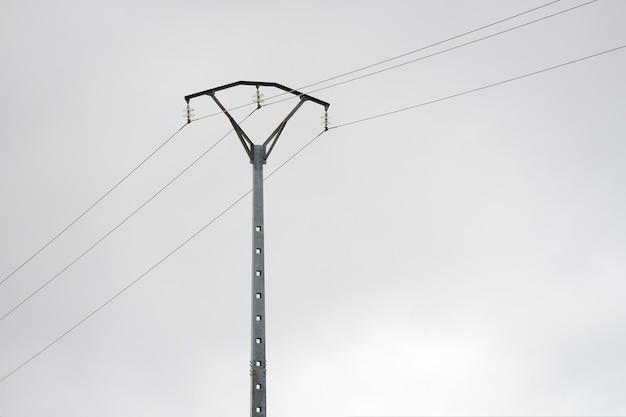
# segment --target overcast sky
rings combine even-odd
[[[437,52],[582,4],[584,0],[564,0],[462,38],[303,91],[329,103],[333,126],[265,182],[268,398],[268,417],[472,415],[545,416],[626,415],[626,133],[626,49],[476,92],[361,123],[343,124],[457,94],[626,45],[626,1],[603,0],[452,51],[327,89],[312,90]],[[182,126],[185,95],[240,80],[267,81],[297,89],[426,46],[543,5],[549,0],[281,1],[85,1],[3,0],[0,9],[0,143],[0,279],[8,276]],[[248,196],[142,279],[48,349],[0,383],[0,417],[244,416],[249,414],[251,200]],[[251,166],[236,136],[231,134],[117,230],[0,322],[0,378],[7,375],[130,284],[251,188]],[[218,115],[193,121],[89,213],[0,286],[0,315],[5,315],[105,235],[229,131],[228,118]],[[322,131],[323,107],[307,101],[289,123],[264,169],[270,173]],[[261,143],[297,102],[293,100],[261,108],[241,125],[252,139]],[[238,87],[219,96],[229,108],[251,102],[254,87]],[[192,100],[197,118],[219,111],[208,96]],[[242,121],[254,107],[232,111]],[[281,91],[262,88],[268,98]]]

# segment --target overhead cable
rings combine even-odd
[[[135,279],[119,291],[61,335],[47,345],[4,376],[0,379],[0,383],[4,381],[12,375],[55,344],[81,325],[138,282],[161,264],[186,245],[230,210],[252,192],[252,188],[242,195],[188,238]],[[269,178],[288,163],[326,131],[324,130],[319,133],[296,152],[265,177],[264,181]]]
[[[233,130],[232,129],[223,136],[203,153],[198,157],[166,184],[143,203],[130,214],[93,244],[62,269],[20,302],[7,312],[0,318],[0,322],[6,318],[52,282],[93,249],[125,223],[173,183],[212,150],[230,134]],[[256,111],[258,109],[254,109],[251,113],[242,120],[242,123]]]
[[[175,132],[162,143],[137,165],[120,180],[107,191],[91,205],[70,223],[20,265],[0,281],[0,285],[1,285],[15,274],[56,240],[89,212],[98,204],[117,188],[160,150],[178,134],[187,124],[184,124]]]
[[[68,334],[77,328],[143,278],[149,273],[191,241],[231,209],[253,191],[249,190],[241,196],[187,239],[133,281],[110,298],[64,333],[22,363],[0,379],[0,383],[4,381],[12,375],[30,362],[55,344]],[[607,50],[557,65],[539,70],[516,77],[487,85],[460,93],[416,105],[345,123],[329,128],[329,130],[336,129],[350,125],[388,116],[397,113],[421,107],[482,90],[518,80],[552,70],[576,63],[626,48],[626,44],[618,47]],[[297,155],[319,138],[326,131],[322,131],[304,145],[277,168],[265,177],[265,181],[283,167]]]
[[[538,10],[561,1],[555,0],[497,21],[428,45],[369,65],[298,88],[295,90],[302,90],[369,69],[434,47],[488,28]],[[528,25],[589,5],[599,0],[592,0],[587,2],[517,26],[512,28],[503,30],[494,34],[480,38],[476,40],[452,47],[445,50],[379,70],[313,90],[309,90],[307,93],[315,92],[330,88],[364,78],[397,68],[457,49],[497,36]],[[290,92],[284,92],[265,98],[266,106],[293,99],[295,96],[270,102],[270,100],[280,97]],[[191,119],[192,122],[211,117],[222,113],[218,112],[203,116]],[[249,103],[229,108],[230,111],[253,105]]]
[[[369,73],[356,77],[312,90],[311,90],[306,93],[311,93],[320,91],[358,80],[365,78],[391,70],[436,56],[473,44],[486,40],[523,27],[560,15],[591,4],[596,2],[599,0],[592,0],[585,3],[557,12],[547,16],[536,19],[532,21],[485,36],[450,48],[417,58],[398,64]],[[267,103],[266,106],[269,105],[292,99],[292,97],[282,99]]]
[[[527,10],[497,21],[465,32],[425,46],[410,51],[384,60],[355,69],[342,74],[338,75],[298,88],[298,90],[302,90],[347,76],[408,56],[463,37],[497,25],[516,18],[533,12],[559,2],[561,0],[555,0]],[[267,98],[269,100],[288,94],[288,92],[284,92]],[[363,78],[363,76],[348,80],[347,82]],[[410,61],[404,64],[400,64],[399,66],[418,61]],[[339,83],[325,88],[329,88],[333,86],[343,84]],[[396,68],[397,66],[387,68],[390,69]],[[378,73],[378,71],[370,74],[372,75]],[[313,90],[309,92],[320,91],[318,90]],[[594,0],[589,3],[591,3],[598,0]],[[534,21],[527,24],[536,22]],[[505,32],[499,32],[499,34]]]
[[[616,51],[621,49],[626,48],[626,44],[615,48],[614,48],[597,53],[567,62],[539,70],[519,76],[483,86],[448,96],[399,109],[368,117],[340,124],[329,128],[329,130],[334,129],[375,119],[388,116],[397,113],[436,103],[465,95],[515,81],[549,71],[569,65],[583,61]]]
[[[426,46],[371,64],[298,88],[298,90],[302,90],[369,69],[407,56],[451,41],[488,28],[538,10],[559,2],[561,0],[555,0],[497,21],[448,38]],[[0,281],[0,286],[10,278],[44,250],[90,211],[135,172],[188,124],[185,124],[151,153],[141,162],[81,214],[14,270]],[[370,73],[311,91],[312,92],[323,90],[393,69],[437,55],[513,30],[566,12],[598,1],[594,0],[583,4],[519,26],[499,32],[489,36],[433,54]],[[222,114],[217,112],[209,115],[188,120],[195,121]],[[269,97],[267,101],[289,93],[286,92]],[[249,104],[232,107],[229,111],[249,106]],[[286,99],[267,103],[266,105],[276,104]]]

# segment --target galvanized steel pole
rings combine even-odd
[[[253,245],[252,262],[252,294],[251,351],[251,388],[251,417],[266,417],[266,349],[265,326],[265,297],[264,282],[265,278],[264,257],[264,220],[263,197],[263,166],[265,162],[265,145],[254,145],[252,162],[253,166],[253,220],[252,241]]]
[[[326,111],[329,107],[328,103],[276,83],[244,81],[240,81],[186,96],[188,122],[191,122],[189,103],[190,99],[203,95],[208,95],[214,100],[230,121],[253,165],[253,197],[252,264],[251,335],[250,388],[251,404],[250,417],[266,417],[266,362],[265,293],[264,232],[263,185],[263,167],[285,127],[287,122],[295,113],[305,101],[311,101],[324,106]],[[221,103],[215,96],[216,92],[240,85],[255,86],[257,90],[257,103],[260,108],[260,96],[257,89],[261,86],[277,88],[300,97],[299,101],[264,143],[260,145],[254,144]],[[327,112],[325,120],[327,130]]]

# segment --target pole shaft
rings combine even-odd
[[[252,265],[252,281],[251,352],[251,417],[266,417],[266,365],[265,312],[265,296],[264,283],[265,277],[264,254],[263,184],[263,165],[265,161],[265,145],[253,145],[253,225],[252,254],[253,258]]]

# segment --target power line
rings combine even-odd
[[[626,48],[626,44],[618,47],[607,50],[587,56],[567,62],[539,70],[519,76],[480,87],[437,99],[384,113],[348,122],[329,128],[329,130],[363,122],[391,115],[397,113],[417,108],[454,98],[472,93],[525,78],[559,68],[610,53],[621,49]]]
[[[0,318],[0,322],[3,320],[28,301],[68,269],[93,249],[125,223],[179,178],[227,137],[232,131],[232,129],[223,136],[190,164],[176,175],[176,176],[143,203],[129,215],[78,256],[57,273],[49,279],[42,285],[7,312]],[[258,109],[254,109],[251,113],[242,120],[242,123],[254,113]]]
[[[51,347],[68,334],[85,322],[103,308],[114,300],[183,247],[230,210],[253,191],[249,190],[238,198],[225,209],[164,257],[133,281],[110,298],[64,333],[0,379],[0,383],[4,381],[27,364]],[[574,60],[509,79],[438,99],[404,108],[361,119],[356,120],[338,125],[329,129],[336,129],[350,125],[388,116],[397,113],[409,110],[479,91],[542,73],[596,57],[626,48],[626,44],[618,47],[587,56]],[[264,180],[268,179],[304,150],[322,135],[326,131],[322,131],[314,137],[273,171],[266,176]]]
[[[538,10],[546,7],[560,1],[561,0],[555,0],[527,10],[497,21],[448,38],[426,46],[371,64],[298,88],[299,90],[312,87],[318,85],[356,73],[428,49],[499,24]],[[187,125],[185,124],[151,153],[141,162],[75,219],[1,281],[0,286],[10,278],[50,245],[98,204],[135,172]],[[505,30],[492,35],[426,56],[367,74],[311,91],[313,92],[330,88],[393,69],[415,62],[478,42],[498,35],[572,10],[597,1],[598,0],[594,0],[589,2],[510,29]],[[191,120],[195,121],[221,114],[221,111]],[[249,106],[249,104],[232,107],[229,111]],[[268,98],[270,100],[289,93],[285,92]],[[265,104],[268,105],[275,104],[284,100],[284,99]]]
[[[251,189],[243,194],[237,199],[188,238],[135,279],[86,316],[65,332],[0,379],[0,383],[4,381],[12,375],[37,357],[85,322],[118,297],[134,285],[153,270],[177,252],[234,207],[253,191]],[[292,155],[263,179],[266,180],[287,164],[326,131],[322,131]]]
[[[599,0],[592,0],[587,2],[531,21],[514,27],[497,32],[493,34],[446,49],[421,57],[417,58],[389,67],[356,77],[323,87],[309,91],[308,93],[316,92],[334,87],[371,76],[391,70],[432,57],[448,52],[498,36],[508,32],[548,19],[574,10],[591,4],[596,2]],[[274,104],[280,102],[291,99],[291,97],[284,99],[275,101],[266,105]]]
[[[135,284],[153,270],[193,239],[205,229],[247,196],[253,190],[251,190],[244,194],[228,207],[214,218],[208,223],[151,267],[129,284],[114,295],[64,333],[28,359],[12,371],[4,376],[0,381],[0,383],[5,380],[20,369],[56,343],[64,337],[82,324],[110,303]]]
[[[300,88],[303,89],[311,87],[349,75],[389,62],[393,61],[398,59],[448,42],[468,35],[516,18],[559,2],[561,0],[555,0],[539,6],[514,15],[497,21],[448,38],[437,42],[384,60],[335,76],[326,79]],[[287,93],[283,93],[269,98],[270,99]]]
[[[302,90],[308,88],[350,75],[396,60],[451,41],[471,34],[497,25],[535,11],[559,2],[561,0],[555,0],[544,4],[511,16],[497,21],[465,32],[408,52],[364,66],[354,70],[335,76],[298,88],[298,90]],[[288,94],[288,92],[284,92],[267,98],[269,100]],[[357,77],[345,82],[359,79],[364,77]],[[339,83],[322,89],[342,84],[343,83]],[[321,89],[309,91],[311,92],[320,91]],[[416,62],[414,61],[410,61],[406,63]],[[388,69],[396,68],[395,66]],[[377,72],[371,73],[376,75]]]
[[[44,250],[70,228],[89,212],[98,204],[119,186],[142,166],[180,132],[187,124],[182,126],[162,143],[136,166],[112,187],[107,191],[91,205],[76,218],[39,249],[14,270],[0,281],[0,285],[1,285],[10,278]]]
[[[401,58],[445,43],[468,35],[502,23],[551,5],[561,0],[556,0],[497,21],[448,38],[393,57],[317,82],[300,87],[296,90],[302,90],[337,79],[386,63],[396,60]],[[592,0],[587,2],[517,26],[453,47],[422,57],[356,77],[324,87],[308,91],[310,93],[319,91],[354,81],[407,65],[416,62],[479,42],[511,31],[573,10],[596,2],[599,0]],[[222,114],[218,112],[192,119],[190,121],[196,121]],[[266,102],[290,93],[289,92],[284,92],[267,98]],[[295,97],[288,98],[274,101],[264,104],[267,106],[289,100]],[[244,104],[233,107],[227,111],[239,109],[253,104]]]

